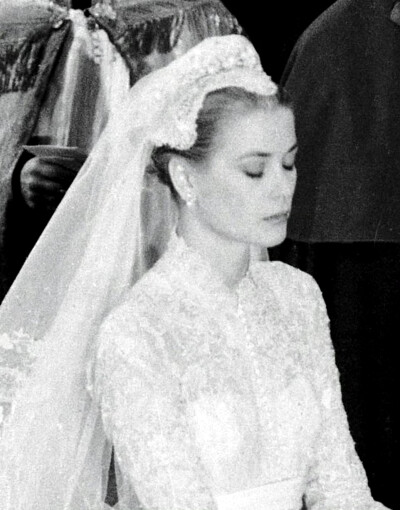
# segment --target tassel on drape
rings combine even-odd
[[[209,36],[241,33],[242,29],[236,19],[219,0],[160,0],[121,8],[114,10],[109,6],[98,4],[89,10],[90,14],[100,27],[106,31],[112,42],[125,60],[130,70],[132,83],[151,69],[147,69],[143,59],[154,52],[166,54],[172,51],[177,44],[184,29],[188,31],[194,44]]]
[[[49,42],[53,29],[60,28],[68,16],[68,9],[60,4],[65,0],[59,0],[58,4],[49,2],[28,0],[22,1],[20,0],[14,3],[0,6],[0,94],[11,92],[24,92],[34,87],[40,71],[46,47]]]
[[[9,92],[26,91],[34,86],[38,73],[44,49],[49,39],[50,34],[46,26],[40,30],[36,30],[28,37],[9,42],[0,43],[0,94]]]

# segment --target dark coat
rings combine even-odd
[[[298,182],[289,229],[289,237],[294,240],[313,242],[384,241],[400,242],[400,26],[390,19],[394,0],[338,0],[305,31],[294,48],[284,73],[282,83],[292,96],[296,113],[299,150],[297,162]]]

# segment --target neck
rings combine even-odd
[[[250,253],[250,249],[249,245],[225,238],[213,230],[206,228],[188,213],[182,211],[179,220],[177,230],[178,235],[183,238],[186,244],[197,252],[205,259],[206,259],[212,268],[221,278],[229,288],[234,288],[245,275],[249,267]]]

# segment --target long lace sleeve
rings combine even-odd
[[[315,460],[309,474],[309,480],[306,494],[307,508],[314,510],[382,510],[386,507],[372,499],[364,469],[356,452],[354,443],[349,430],[346,414],[342,402],[338,370],[335,363],[333,347],[331,341],[329,329],[329,322],[324,302],[320,291],[316,284],[312,281],[311,294],[311,299],[307,299],[308,306],[313,306],[314,309],[309,322],[309,338],[311,338],[313,353],[311,357],[316,384],[319,394],[322,410],[322,427],[314,455]]]
[[[139,501],[138,507],[148,510],[212,510],[216,508],[207,485],[206,479],[186,425],[179,394],[178,380],[173,371],[173,365],[167,359],[163,339],[151,326],[145,317],[135,316],[135,311],[130,308],[128,313],[116,313],[106,320],[101,329],[96,372],[95,392],[100,403],[105,430],[113,444],[118,465],[124,480],[135,492]],[[121,507],[125,510],[125,505],[120,503]]]

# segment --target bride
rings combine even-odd
[[[303,506],[317,510],[376,510],[385,508],[372,500],[364,471],[354,449],[342,403],[325,308],[319,289],[309,276],[282,263],[257,261],[259,249],[283,242],[296,179],[295,163],[296,143],[293,114],[285,95],[261,69],[259,58],[250,43],[240,35],[206,39],[170,65],[140,80],[132,89],[127,102],[113,118],[24,267],[0,310],[0,384],[4,422],[0,445],[0,495],[3,510],[97,510],[103,506],[111,450],[114,446],[120,510],[300,510]]]

